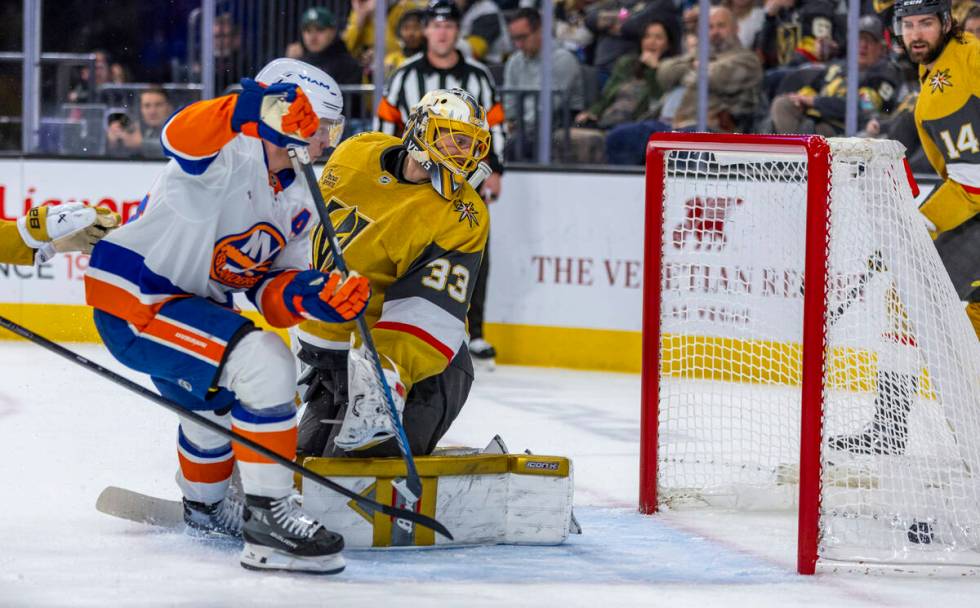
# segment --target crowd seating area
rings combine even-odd
[[[553,81],[551,162],[555,163],[636,165],[642,162],[643,142],[654,131],[693,129],[696,124],[696,67],[698,3],[690,0],[560,0],[554,5],[551,62]],[[203,96],[198,38],[202,22],[199,1],[181,0],[162,7],[113,15],[89,15],[87,19],[134,19],[131,29],[145,37],[141,45],[105,26],[83,40],[89,47],[72,49],[45,42],[42,55],[42,102],[37,154],[160,158],[159,130],[172,111]],[[847,3],[843,0],[722,0],[714,3],[709,15],[709,129],[730,132],[843,134],[846,93]],[[290,0],[282,10],[267,12],[258,0],[221,0],[214,20],[215,94],[220,94],[279,54],[317,61],[340,82],[347,98],[350,132],[373,129],[373,12],[375,0],[324,2]],[[459,50],[485,64],[494,77],[505,110],[508,163],[537,161],[537,117],[543,28],[537,0],[456,0],[462,15]],[[918,90],[916,72],[891,28],[891,3],[887,0],[864,0],[861,9],[858,56],[859,135],[897,139],[907,146],[915,170],[930,171],[917,142],[912,113]],[[425,49],[423,0],[388,0],[386,76],[408,56]],[[0,81],[12,83],[0,101],[0,151],[21,152],[17,104],[18,53],[0,51]],[[980,0],[953,0],[954,17],[969,32],[980,36]],[[71,0],[61,3],[66,7],[88,3]]]

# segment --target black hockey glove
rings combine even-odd
[[[301,398],[307,407],[299,424],[297,450],[299,455],[320,456],[325,454],[329,437],[335,424],[339,424],[339,419],[347,401],[348,390],[347,369],[347,351],[338,351],[316,347],[300,341],[301,349],[298,354],[298,358],[309,367],[298,380],[298,385],[306,387]]]

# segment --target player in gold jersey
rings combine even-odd
[[[474,375],[466,343],[466,315],[487,237],[489,220],[486,205],[466,179],[489,151],[490,139],[485,110],[464,90],[452,89],[431,91],[413,109],[402,139],[380,133],[365,133],[345,141],[334,152],[321,175],[320,186],[348,265],[370,280],[373,291],[365,315],[414,454],[429,454],[463,407]],[[303,398],[307,405],[299,431],[299,453],[307,455],[395,456],[399,454],[380,389],[366,357],[349,343],[354,324],[326,324],[312,321],[301,324],[297,332],[300,359],[310,367],[300,382],[309,385]],[[334,264],[319,226],[313,233],[313,266],[325,270]]]
[[[967,311],[976,333],[980,338],[980,215],[980,112],[980,42],[969,33],[965,33],[952,17],[950,0],[897,0],[894,5],[896,34],[900,35],[911,60],[919,64],[920,93],[915,109],[915,120],[924,150],[931,164],[944,180],[931,194],[920,208],[960,297],[969,301]]]
[[[76,251],[89,254],[94,244],[119,224],[119,216],[104,208],[89,207],[80,203],[68,203],[63,205],[34,207],[24,216],[15,221],[0,220],[0,264],[30,265],[47,261],[56,253]]]
[[[944,181],[919,208],[961,298],[971,300],[966,309],[976,333],[980,336],[980,242],[980,146],[975,134],[980,125],[980,44],[972,35],[964,34],[951,15],[950,0],[897,0],[894,4],[895,31],[901,38],[910,59],[919,65],[920,94],[915,107],[915,121],[925,154]],[[860,454],[900,455],[905,453],[909,429],[909,417],[918,389],[919,373],[914,360],[902,355],[901,346],[910,334],[902,304],[893,292],[889,292],[888,308],[892,330],[888,334],[901,337],[895,345],[886,339],[889,355],[879,354],[879,366],[872,422],[861,432],[828,437],[829,448]],[[908,534],[910,543],[926,542],[914,523]]]

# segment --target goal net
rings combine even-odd
[[[799,514],[799,571],[812,574],[817,561],[901,566],[933,565],[980,566],[980,346],[915,206],[900,144],[891,141],[790,136],[659,134],[648,145],[640,503],[644,513],[666,508],[797,509]]]

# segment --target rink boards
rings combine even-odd
[[[486,310],[486,335],[498,350],[498,362],[519,364],[635,372],[640,370],[640,336],[642,299],[644,182],[643,175],[530,171],[508,171],[500,200],[491,206],[491,267]],[[34,205],[79,201],[107,207],[129,217],[164,164],[156,162],[0,159],[0,217],[13,220]],[[0,313],[52,338],[67,341],[98,341],[89,310],[84,305],[83,278],[87,263],[87,255],[63,255],[34,268],[0,265]],[[771,240],[796,239],[794,235],[772,234]],[[252,307],[241,297],[239,305],[247,311]],[[766,318],[765,302],[756,315]]]

